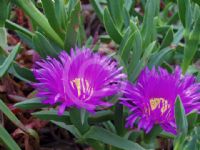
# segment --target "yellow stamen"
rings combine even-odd
[[[90,90],[90,86],[88,81],[83,79],[84,78],[76,78],[70,82],[73,88],[76,88],[78,93],[78,96],[82,96],[80,95],[83,94],[83,98],[87,98],[86,97],[85,93]]]
[[[163,98],[154,98],[150,99],[150,106],[152,111],[158,108],[159,109],[160,109],[162,114],[167,111],[167,109],[171,108],[170,107],[170,104],[168,104],[168,101]]]

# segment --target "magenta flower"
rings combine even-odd
[[[34,75],[37,81],[34,85],[38,91],[38,97],[44,98],[43,103],[52,105],[56,104],[60,104],[58,111],[59,115],[64,113],[66,107],[74,107],[83,108],[89,111],[93,112],[99,106],[107,107],[111,105],[111,103],[102,100],[104,97],[111,96],[118,93],[123,79],[127,76],[121,72],[123,68],[118,66],[117,62],[105,56],[102,56],[98,53],[94,53],[89,49],[84,48],[80,49],[76,48],[75,52],[72,48],[70,56],[65,52],[61,52],[58,59],[48,57],[47,60],[43,60],[36,63],[37,67],[34,71]]]
[[[166,70],[162,68],[158,68],[158,72],[154,67],[151,71],[147,67],[142,71],[136,84],[128,83],[123,91],[124,95],[121,99],[123,104],[129,108],[131,113],[129,117],[127,118],[127,122],[126,126],[133,127],[134,123],[138,118],[138,128],[143,129],[148,133],[156,123],[162,127],[163,131],[164,130],[171,133],[176,134],[176,130],[175,117],[174,113],[176,97],[180,95],[186,114],[188,114],[193,111],[199,112],[200,108],[200,84],[195,82],[195,78],[190,75],[181,76],[181,69],[178,67],[176,67],[175,71],[171,74]]]

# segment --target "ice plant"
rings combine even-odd
[[[162,129],[166,131],[171,133],[176,134],[176,130],[175,117],[174,113],[176,97],[180,95],[186,114],[188,114],[193,111],[199,112],[200,108],[200,84],[196,82],[194,77],[191,75],[187,75],[183,76],[179,67],[177,67],[172,74],[168,73],[168,71],[159,67],[157,71],[154,67],[151,71],[146,67],[141,73],[136,84],[127,83],[127,84],[123,92],[124,93],[123,98],[121,98],[123,104],[129,108],[131,114],[127,119],[127,127],[133,127],[138,118],[138,129],[144,129],[148,133],[152,128],[156,124],[160,125]]]
[[[83,48],[81,49],[77,48],[74,50],[72,49],[69,56],[65,51],[61,52],[58,59],[49,57],[45,60],[37,62],[37,66],[34,70],[34,75],[37,81],[34,85],[38,92],[38,97],[44,98],[43,103],[53,105],[57,103],[59,106],[58,113],[62,115],[66,107],[72,107],[83,108],[89,111],[93,112],[99,106],[106,107],[112,105],[108,102],[103,101],[103,98],[118,93],[123,79],[127,76],[121,72],[123,68],[118,66],[116,61],[106,56],[103,56],[98,53],[94,53],[89,49]]]

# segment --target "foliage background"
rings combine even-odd
[[[200,80],[200,64],[199,60],[200,56],[199,44],[200,32],[200,4],[198,0],[92,0],[88,1],[72,0],[43,0],[39,1],[27,0],[0,0],[0,75],[1,79],[0,84],[0,122],[0,144],[3,149],[41,149],[52,149],[55,147],[58,149],[89,149],[88,144],[96,149],[136,149],[141,148],[138,144],[142,145],[143,148],[162,149],[195,149],[199,148],[199,117],[195,112],[186,117],[181,103],[177,100],[176,110],[177,110],[176,118],[178,118],[177,124],[181,129],[177,137],[160,131],[159,127],[156,127],[150,134],[146,135],[141,131],[124,129],[124,119],[127,114],[127,110],[117,103],[112,109],[99,111],[94,117],[85,112],[81,112],[74,110],[65,113],[63,117],[58,117],[55,109],[46,108],[35,95],[36,91],[29,84],[35,81],[31,69],[36,61],[47,56],[51,56],[56,57],[59,52],[64,49],[69,52],[70,48],[77,46],[79,47],[83,46],[88,47],[95,51],[100,51],[108,55],[112,55],[116,59],[123,65],[130,81],[134,82],[142,69],[146,65],[150,67],[157,66],[165,67],[169,72],[173,72],[173,66],[178,65],[182,66],[183,72],[194,74]],[[116,102],[115,96],[112,100]],[[85,133],[84,128],[88,128]]]

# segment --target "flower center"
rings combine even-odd
[[[167,109],[171,108],[170,107],[170,103],[169,105],[168,101],[163,98],[152,98],[151,100],[150,98],[150,103],[151,111],[154,111],[156,109],[160,109],[160,110],[162,114],[167,111]]]
[[[151,111],[160,110],[162,116],[170,107],[170,105],[166,99],[162,98],[151,98],[150,101],[150,107],[147,107],[145,110],[146,114],[147,112],[149,116],[151,113]]]
[[[93,88],[90,87],[88,80],[86,80],[82,78],[75,78],[74,80],[70,81],[71,84],[73,88],[77,90],[78,96],[78,97],[82,97],[82,98],[87,100],[87,98],[88,100],[93,92]]]

